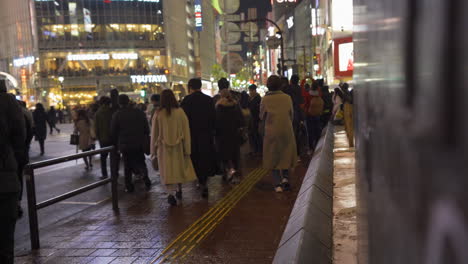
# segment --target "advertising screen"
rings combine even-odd
[[[334,40],[334,61],[335,77],[352,77],[354,68],[354,50],[352,37],[348,37],[346,38],[340,38]]]
[[[353,55],[353,43],[352,42],[348,43],[338,44],[339,56],[339,71],[341,72],[352,71],[353,69],[353,64],[354,60]]]

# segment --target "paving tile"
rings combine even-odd
[[[154,259],[150,257],[140,257],[138,258],[133,262],[130,264],[147,264],[152,263],[150,262]]]
[[[116,250],[113,254],[112,252],[111,256],[120,257],[125,257],[132,256],[136,251],[136,249],[120,249]]]
[[[110,263],[112,264],[129,264],[134,262],[137,258],[135,257],[119,257],[117,258]]]
[[[133,248],[137,248],[144,249],[154,248],[154,246],[158,243],[150,242],[140,242],[136,243],[133,247]]]
[[[93,252],[90,256],[101,257],[105,257],[109,256],[118,250],[119,249],[97,249],[97,250]]]
[[[95,248],[104,249],[108,248],[112,248],[113,244],[114,245],[116,244],[113,242],[98,242],[95,246]]]
[[[94,258],[90,257],[57,257],[46,260],[45,264],[65,264],[63,263],[70,264],[85,264],[92,260]]]
[[[117,258],[114,257],[96,257],[94,258],[86,264],[106,264],[110,263]]]
[[[114,244],[112,248],[133,248],[133,246],[137,243],[135,242],[118,242]]]
[[[137,257],[149,257],[154,256],[159,253],[163,249],[137,249],[132,255],[132,256]]]

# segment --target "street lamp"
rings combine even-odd
[[[64,102],[63,91],[64,85],[63,87],[64,78],[63,76],[59,76],[58,79],[58,80],[60,83],[60,88],[61,102],[62,106],[61,104],[61,108],[64,108]]]

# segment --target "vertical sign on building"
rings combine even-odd
[[[71,28],[71,35],[74,36],[79,36],[78,26],[77,11],[76,13],[77,6],[76,2],[69,2],[69,12]]]
[[[195,0],[194,3],[195,21],[195,25],[196,31],[200,32],[201,31],[203,30],[202,10],[202,0]]]
[[[93,29],[92,25],[91,14],[90,10],[83,8],[84,24],[85,32],[90,33],[92,33],[92,29]]]

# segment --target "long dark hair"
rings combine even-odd
[[[90,123],[87,112],[86,110],[80,109],[79,111],[78,109],[77,116],[77,123],[79,120],[83,120],[88,124]]]
[[[43,105],[44,104],[38,103],[36,105],[36,111],[39,112],[44,113],[45,111],[45,109]]]
[[[160,110],[165,109],[168,115],[170,115],[173,108],[179,108],[179,105],[172,90],[166,89],[162,91],[161,96],[161,105]]]
[[[334,89],[335,95],[335,96],[339,96],[343,101],[344,99],[344,95],[341,89],[340,88],[336,88]]]

